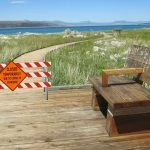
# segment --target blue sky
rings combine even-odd
[[[44,21],[42,20],[49,21],[58,20],[70,22],[86,21],[101,22],[109,22],[118,20],[137,21],[150,21],[150,0],[0,0],[0,20],[35,20]]]

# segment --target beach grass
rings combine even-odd
[[[133,29],[135,30],[130,30],[124,31],[121,33],[120,38],[124,39],[125,40],[131,40],[132,42],[132,43],[146,46],[150,47],[150,29],[141,29],[137,30]]]
[[[100,76],[102,72],[103,69],[116,68],[120,68],[124,66],[125,61],[128,49],[132,44],[149,45],[150,41],[150,31],[148,28],[147,30],[143,29],[144,30],[138,30],[124,31],[120,34],[122,35],[117,35],[112,32],[103,33],[106,34],[104,37],[94,41],[90,41],[63,48],[62,48],[57,51],[51,52],[46,56],[46,60],[50,61],[52,62],[52,66],[50,69],[52,73],[52,79],[51,77],[52,84],[53,86],[64,85],[75,85],[88,84],[88,77],[91,76]]]
[[[98,40],[98,42],[96,40],[95,42],[91,41],[86,42],[78,44],[64,48],[61,48],[60,50],[52,52],[47,55],[46,60],[50,61],[52,62],[52,66],[50,69],[52,73],[52,78],[51,78],[53,86],[54,85],[68,85],[83,84],[87,84],[88,82],[88,77],[91,76],[100,76],[101,74],[102,69],[109,68],[114,68],[123,67],[124,62],[126,53],[126,46],[119,47],[109,46],[107,44],[107,47],[103,45],[105,43],[98,44],[96,44],[100,41],[105,42],[102,40]]]
[[[104,36],[100,34],[98,34],[95,32],[88,34],[90,33],[82,33],[75,31],[66,30],[64,33],[58,34],[42,34],[24,35],[6,36],[0,36],[0,62],[2,63],[6,63],[11,60],[13,60],[17,57],[25,53],[36,50],[51,46],[60,44],[78,41],[93,39]]]

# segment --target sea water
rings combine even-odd
[[[102,31],[118,29],[122,30],[139,29],[146,28],[150,28],[150,25],[108,25],[106,26],[75,26],[67,27],[69,26],[65,27],[30,27],[32,28],[28,27],[14,28],[0,28],[0,34],[7,35],[12,35],[29,33],[40,34],[47,34],[63,32],[67,29],[73,30],[76,31]]]

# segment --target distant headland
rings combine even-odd
[[[33,21],[27,20],[23,20],[21,21],[0,21],[0,28],[5,28],[22,27],[59,27],[76,26],[98,26],[115,25],[150,25],[150,21],[139,21],[135,22],[127,21],[122,21],[106,22],[100,22],[102,23],[96,22],[86,21],[78,22],[74,22],[70,23],[72,22],[55,21]]]

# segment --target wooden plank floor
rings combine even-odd
[[[10,92],[9,90],[0,90],[0,95],[0,150],[101,150],[150,150],[150,134],[141,134],[129,136],[122,136],[113,138],[109,138],[105,130],[105,119],[99,111],[93,111],[91,107],[91,89],[67,90],[49,91],[49,101],[44,100],[45,96],[42,92],[42,89],[34,89],[26,90],[22,89],[18,89],[14,92]]]

